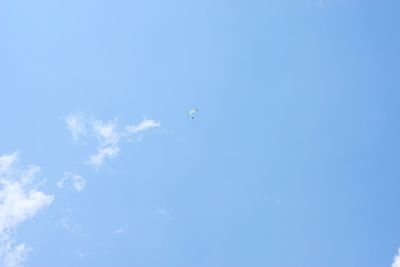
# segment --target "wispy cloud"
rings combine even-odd
[[[106,158],[111,158],[116,156],[119,152],[120,133],[118,133],[116,120],[109,122],[104,122],[97,120],[93,122],[93,131],[98,140],[98,146],[96,154],[90,156],[88,163],[96,168],[101,166]]]
[[[11,170],[11,166],[16,163],[18,156],[17,158],[17,153],[12,153],[14,154],[8,154],[0,156],[0,175],[3,175]]]
[[[137,125],[130,125],[126,126],[126,130],[130,133],[138,133],[152,128],[156,128],[161,126],[161,123],[158,121],[153,120],[149,119],[144,119]]]
[[[97,120],[93,122],[93,130],[100,143],[101,146],[117,145],[119,143],[120,139],[120,134],[118,133],[116,120],[107,122],[99,121],[101,120]]]
[[[5,254],[3,261],[3,266],[8,267],[20,267],[25,261],[29,252],[32,250],[24,245],[26,244],[21,244],[13,246],[13,245],[11,241],[6,241],[6,243],[5,247],[2,247],[2,251],[4,248],[7,252]]]
[[[66,209],[62,210],[63,215],[62,215],[61,219],[58,220],[58,224],[67,232],[72,235],[79,234],[80,230],[80,225],[73,219],[72,214],[72,210],[70,209]]]
[[[72,136],[74,140],[76,140],[80,137],[86,135],[87,131],[86,128],[86,124],[83,116],[78,114],[71,114],[66,118],[67,128],[71,133]]]
[[[53,202],[53,195],[48,195],[38,190],[40,184],[37,180],[37,176],[40,171],[40,167],[32,165],[24,169],[17,168],[16,163],[18,159],[17,153],[5,155],[0,157],[0,237],[0,261],[4,267],[16,267],[21,265],[25,260],[30,249],[24,244],[15,244],[13,234],[17,226],[26,220],[34,216],[42,209],[48,206]]]
[[[392,266],[393,267],[400,267],[400,249],[399,249],[393,261]]]
[[[73,114],[68,116],[66,120],[67,126],[75,140],[82,136],[89,137],[97,139],[97,145],[96,152],[89,156],[87,163],[93,167],[98,168],[102,166],[106,159],[109,159],[115,157],[119,154],[121,140],[129,141],[131,136],[132,136],[150,129],[160,127],[161,122],[150,119],[144,119],[137,125],[127,125],[121,128],[117,119],[106,122],[92,118],[85,118],[79,115]]]
[[[86,180],[81,176],[77,174],[69,172],[65,172],[63,177],[57,182],[57,186],[60,188],[71,187],[77,191],[79,192],[83,190],[85,188],[86,184]]]
[[[111,158],[116,156],[119,152],[119,147],[115,146],[108,146],[110,147],[99,148],[96,154],[90,156],[90,158],[88,162],[91,165],[97,168],[101,166],[106,158]]]
[[[114,234],[119,235],[123,234],[125,232],[124,228],[119,228],[115,230],[114,229]]]
[[[173,220],[173,218],[171,214],[167,211],[163,209],[158,209],[155,214],[161,219],[166,222],[169,222]]]

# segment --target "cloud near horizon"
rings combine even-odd
[[[0,260],[1,266],[8,267],[17,267],[22,265],[31,249],[24,244],[16,244],[13,235],[17,226],[26,220],[33,217],[42,209],[50,205],[53,202],[54,196],[45,194],[37,189],[41,182],[36,180],[41,168],[32,164],[25,169],[19,169],[16,165],[18,158],[18,154],[14,153],[0,156]]]

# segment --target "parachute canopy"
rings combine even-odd
[[[194,119],[194,117],[195,119],[194,114],[199,111],[197,108],[195,108],[191,109],[188,113],[188,116],[192,119]]]

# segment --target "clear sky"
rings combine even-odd
[[[196,1],[60,0],[2,0],[0,7],[0,266],[53,267],[344,267],[400,267],[400,258],[394,259],[400,244],[400,104],[400,15],[400,2],[396,0],[200,0]],[[186,114],[194,107],[200,108],[192,120]]]

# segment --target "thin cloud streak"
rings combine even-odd
[[[161,123],[158,121],[153,120],[149,119],[142,119],[144,120],[137,125],[130,125],[126,126],[126,130],[130,133],[138,133],[149,129],[156,128],[161,126]]]

